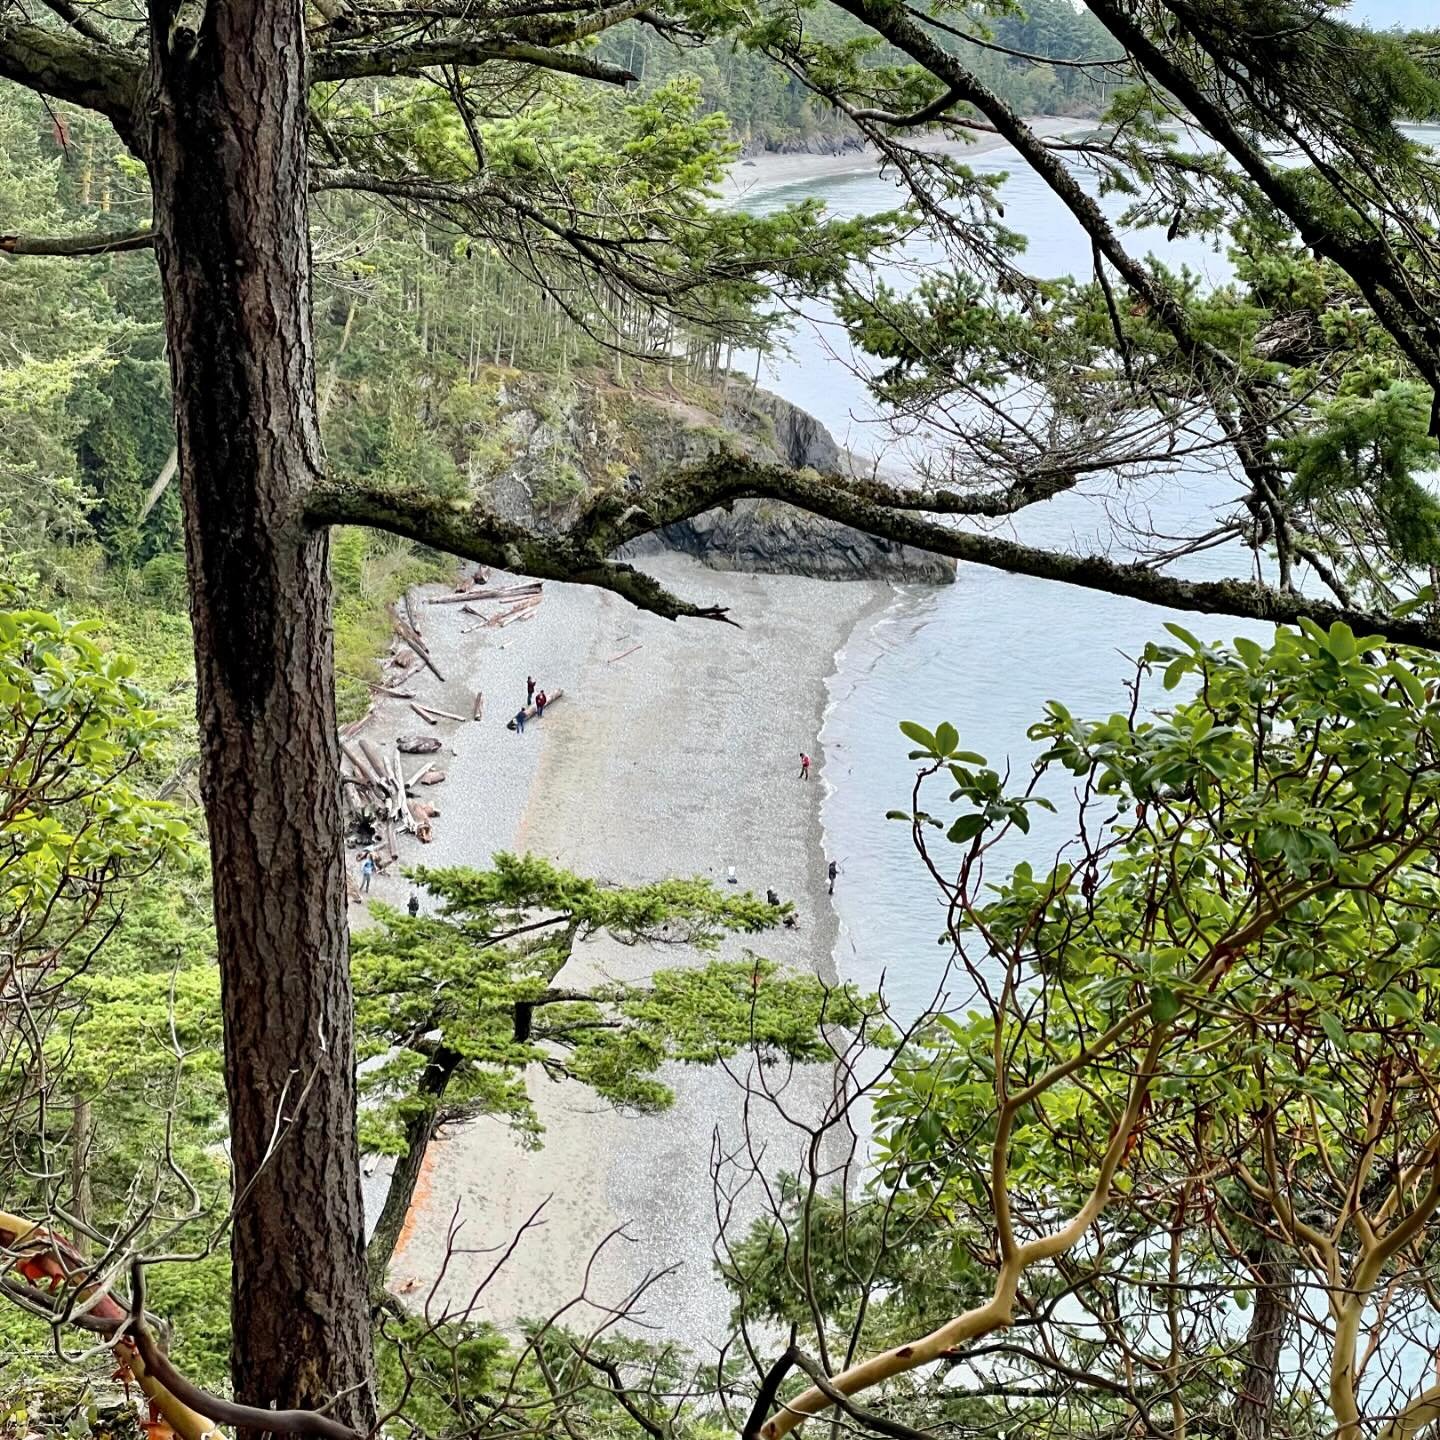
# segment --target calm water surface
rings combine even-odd
[[[1162,624],[1175,619],[1204,639],[1269,638],[1269,627],[1224,617],[1175,613],[1112,596],[963,565],[952,587],[906,587],[853,635],[838,658],[824,730],[827,846],[843,867],[835,898],[842,922],[837,959],[843,976],[867,987],[881,982],[897,1013],[913,1016],[932,1000],[945,972],[950,947],[938,943],[944,917],[938,896],[912,849],[909,826],[884,820],[886,810],[908,808],[913,769],[896,722],[911,717],[931,727],[946,719],[958,726],[963,744],[1023,777],[1036,753],[1025,733],[1053,696],[1079,715],[1106,715],[1128,706],[1125,684],[1146,641],[1168,639]],[[897,469],[900,450],[879,427],[848,347],[823,309],[797,326],[789,356],[769,368],[767,384],[823,420],[844,443]],[[1052,194],[1011,153],[999,151],[974,159],[976,169],[1010,172],[1003,193],[1006,223],[1030,237],[1027,268],[1041,276],[1090,272],[1090,245]],[[1029,542],[1124,551],[1112,490],[1106,497],[1072,493],[1017,518],[1006,533]],[[1157,531],[1180,533],[1236,492],[1224,474],[1196,472],[1139,482],[1121,507],[1150,518]],[[748,203],[757,212],[808,195],[820,196],[837,215],[882,211],[895,203],[895,188],[877,175],[857,175],[769,191]],[[1074,830],[1061,777],[1048,790],[1062,813],[1052,820],[1038,815],[1035,832],[1003,859],[1048,863]],[[1130,246],[1221,280],[1228,270],[1224,258],[1192,242],[1167,245],[1162,231],[1130,235]],[[1181,572],[1201,579],[1247,572],[1247,556],[1219,550],[1185,561]],[[889,278],[896,285],[912,284],[918,267],[937,260],[936,251],[916,242]],[[1401,1341],[1398,1371],[1403,1387],[1429,1372],[1430,1350],[1410,1354]],[[948,985],[952,1000],[964,1001],[968,987],[958,977]],[[1381,1381],[1375,1404],[1394,1397]]]
[[[1146,640],[1166,638],[1162,622],[1174,618],[1206,639],[1269,635],[1266,627],[1219,617],[1184,615],[1080,589],[963,564],[953,587],[908,587],[854,635],[839,656],[824,733],[827,845],[843,869],[835,895],[842,925],[837,959],[843,976],[869,987],[880,981],[899,1012],[913,1014],[932,999],[950,951],[938,943],[943,920],[938,894],[914,855],[908,826],[883,820],[886,810],[907,808],[913,770],[897,721],[954,722],[966,747],[1024,774],[1035,752],[1024,733],[1052,696],[1080,715],[1106,715],[1127,705],[1123,687]],[[796,325],[788,356],[767,364],[761,381],[823,420],[843,443],[896,469],[907,453],[879,424],[846,341],[822,306]],[[1059,200],[1007,150],[974,158],[975,169],[1009,172],[1003,191],[1006,223],[1029,237],[1026,268],[1046,277],[1090,271],[1090,245]],[[1113,488],[1105,495],[1072,493],[1019,517],[1002,532],[1027,542],[1065,545],[1084,551],[1126,549],[1123,527],[1117,532]],[[1136,484],[1121,500],[1129,515],[1152,518],[1155,529],[1178,534],[1236,489],[1223,473],[1170,474]],[[747,202],[757,213],[806,196],[818,196],[838,216],[880,211],[897,203],[893,182],[870,173],[771,189]],[[1162,231],[1131,233],[1130,245],[1219,280],[1228,272],[1225,258],[1192,241],[1168,246]],[[1051,789],[1063,817],[1038,826],[1028,843],[1008,857],[1047,861],[1072,830],[1064,821],[1064,791]],[[1246,572],[1246,556],[1217,551],[1187,561],[1183,571],[1199,578]],[[940,257],[929,243],[916,240],[886,278],[903,287]]]

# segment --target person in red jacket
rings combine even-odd
[[[811,759],[807,753],[800,752],[800,762],[801,766],[799,778],[807,781],[810,777]]]

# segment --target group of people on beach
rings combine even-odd
[[[827,865],[826,873],[829,894],[834,895],[835,883],[839,873],[838,861],[830,860]],[[799,756],[800,760],[799,780],[806,781],[810,779],[812,760],[809,754],[802,751]],[[772,906],[779,907],[782,903],[779,893],[771,886],[766,893],[767,902]],[[738,884],[737,868],[731,865],[727,871],[727,883]],[[794,928],[799,921],[793,912],[784,917],[784,923],[787,928]]]
[[[527,676],[526,685],[527,689],[526,702],[517,712],[514,718],[513,727],[518,734],[523,734],[530,709],[533,705],[536,719],[543,718],[545,707],[549,699],[543,689],[537,689],[537,683],[533,676]]]
[[[533,708],[533,718],[542,718],[549,698],[533,676],[526,675],[526,701],[516,713],[510,727],[522,735]],[[372,880],[379,867],[373,851],[365,850],[359,856],[360,888],[361,895],[369,893]],[[806,782],[811,778],[812,757],[802,750],[799,754],[800,764],[799,779]],[[839,869],[836,861],[830,860],[827,865],[828,894],[833,895]],[[419,905],[418,898],[412,893],[407,908],[412,918],[418,913]],[[778,892],[769,887],[766,898],[770,904],[778,907],[781,903]],[[735,867],[730,866],[726,878],[730,884],[738,883]],[[793,913],[785,917],[784,923],[793,929],[798,920]]]

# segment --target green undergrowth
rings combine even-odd
[[[182,557],[166,555],[133,570],[106,564],[98,545],[50,554],[27,589],[33,603],[75,619],[97,619],[102,625],[101,645],[135,658],[138,678],[154,705],[172,724],[147,777],[158,785],[193,753],[196,745],[193,641],[188,610]],[[341,724],[362,716],[369,705],[369,685],[380,680],[380,663],[391,636],[390,606],[414,585],[448,581],[454,573],[454,561],[402,539],[347,527],[334,533],[331,562],[334,585],[334,634],[337,704]]]
[[[412,543],[357,528],[337,530],[332,541],[331,563],[335,588],[334,627],[337,709],[341,724],[359,718],[367,711],[370,701],[369,685],[380,680],[380,660],[388,646],[392,623],[389,607],[414,585],[448,581],[455,574],[455,562],[436,551],[415,547]]]

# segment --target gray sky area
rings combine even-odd
[[[1382,29],[1397,25],[1418,27],[1440,26],[1440,0],[1354,0],[1347,18]]]

